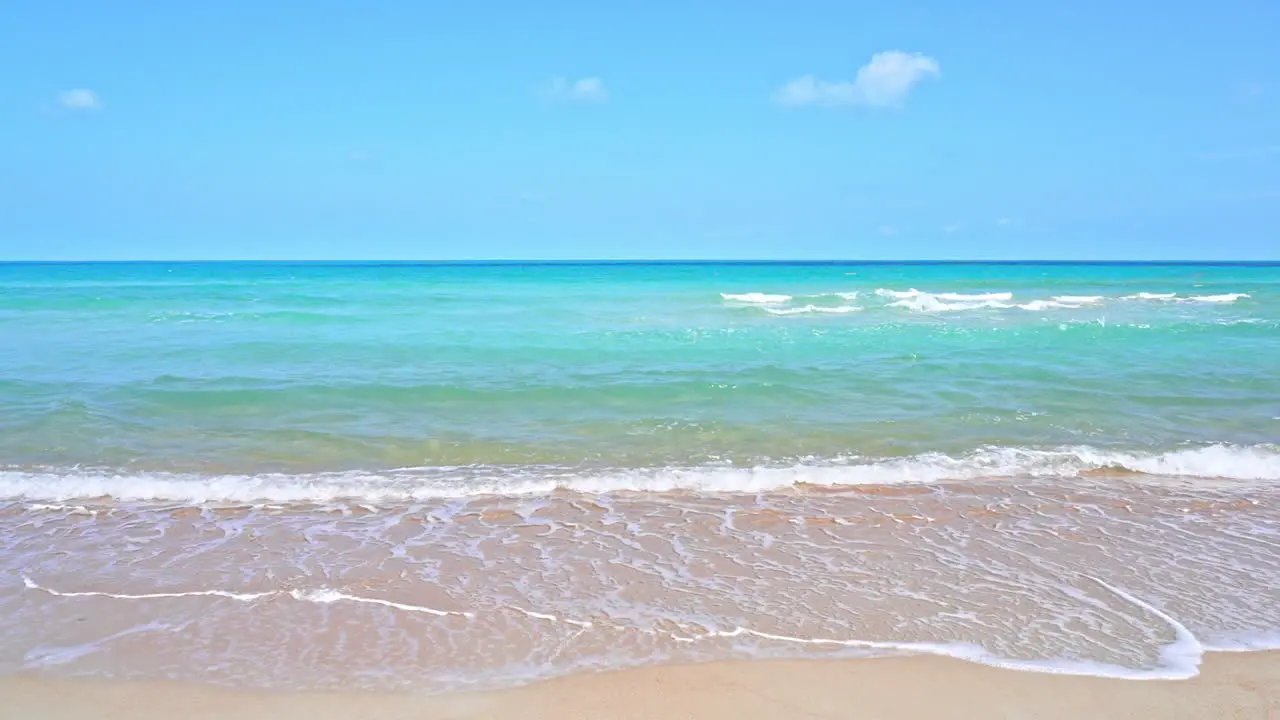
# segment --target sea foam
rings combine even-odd
[[[784,294],[775,294],[756,292],[735,294],[727,293],[721,293],[721,297],[725,300],[743,303],[758,304],[778,304],[785,303],[791,300],[792,296]]]
[[[862,307],[849,305],[833,306],[822,306],[810,304],[801,307],[783,308],[765,308],[765,312],[776,315],[832,314],[844,314],[861,311]]]
[[[1110,450],[1085,446],[1045,449],[990,447],[959,455],[932,453],[896,458],[850,458],[845,460],[756,467],[699,466],[644,469],[605,468],[589,470],[546,465],[401,468],[396,470],[299,474],[213,475],[157,472],[127,473],[73,469],[58,471],[0,470],[0,497],[35,502],[57,502],[105,497],[126,501],[162,501],[188,503],[246,502],[300,503],[355,500],[373,503],[487,495],[531,495],[566,490],[588,493],[697,491],[759,493],[807,485],[833,487],[868,485],[917,484],[1024,477],[1074,477],[1093,472],[1112,470],[1162,477],[1247,481],[1280,480],[1280,448],[1273,445],[1213,445],[1159,453]]]
[[[876,290],[875,294],[883,298],[895,300],[888,305],[918,312],[934,313],[987,308],[1003,308],[1012,307],[1008,303],[1014,296],[1009,292],[975,293],[971,294],[947,292],[941,293],[924,292],[913,288],[905,291],[881,288]]]
[[[1246,293],[1228,293],[1224,294],[1199,296],[1191,296],[1184,299],[1191,302],[1216,303],[1232,303],[1238,300],[1252,297]]]

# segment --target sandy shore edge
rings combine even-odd
[[[53,720],[92,718],[281,719],[286,720],[375,719],[616,720],[693,718],[747,720],[786,718],[931,718],[1216,718],[1280,720],[1280,652],[1208,653],[1199,677],[1180,681],[1116,680],[1002,670],[945,658],[919,656],[837,661],[742,661],[581,674],[502,691],[434,695],[256,692],[168,682],[141,683],[62,679],[27,674],[0,678],[0,718],[45,718]]]

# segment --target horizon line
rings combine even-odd
[[[229,264],[290,265],[355,265],[522,266],[555,265],[567,266],[602,265],[897,265],[1116,265],[1180,266],[1211,265],[1257,266],[1280,265],[1280,259],[1264,260],[1214,259],[1193,260],[1181,259],[1147,260],[1124,259],[1104,260],[1038,259],[740,259],[663,259],[526,259],[506,258],[484,259],[297,259],[146,259],[105,260],[101,259],[51,260],[0,260],[0,265],[160,265]]]

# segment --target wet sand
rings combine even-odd
[[[173,504],[20,505],[0,514],[0,666],[76,677],[184,681],[233,687],[345,692],[450,692],[500,688],[592,670],[770,658],[830,660],[914,650],[1026,669],[1075,670],[1101,676],[1176,679],[1191,676],[1203,650],[1272,646],[1280,599],[1274,591],[1280,572],[1280,489],[1107,479],[1066,481],[1053,477],[924,486],[864,486],[839,492],[554,494],[546,497],[473,497],[380,505],[187,507]]]
[[[1200,676],[1185,681],[1121,680],[1002,670],[956,660],[922,656],[836,661],[761,661],[714,663],[582,674],[503,691],[435,695],[248,692],[198,685],[159,682],[139,683],[44,678],[32,675],[0,679],[0,718],[46,718],[50,720],[185,718],[191,720],[235,717],[239,720],[418,719],[480,720],[620,720],[694,718],[712,720],[773,720],[777,718],[907,718],[1023,718],[1076,720],[1080,718],[1195,718],[1275,720],[1280,717],[1280,652],[1207,654]]]

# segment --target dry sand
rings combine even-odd
[[[440,719],[463,720],[618,720],[691,718],[717,720],[946,718],[1219,718],[1280,720],[1280,652],[1207,655],[1200,677],[1182,681],[1114,680],[1008,671],[947,659],[920,656],[848,661],[762,661],[651,668],[574,676],[503,691],[418,697],[407,695],[249,692],[171,683],[125,683],[18,676],[0,680],[0,718],[66,720],[86,718],[152,719],[157,718],[262,720]]]

